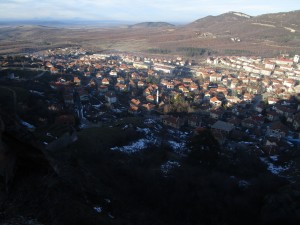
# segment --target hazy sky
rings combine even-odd
[[[190,22],[208,15],[216,15],[230,11],[239,11],[253,16],[266,13],[291,11],[300,9],[300,0],[145,0],[56,0],[0,0],[0,19],[18,20],[21,19],[55,19],[53,20],[70,19],[101,20],[120,20],[141,22],[142,21],[155,21],[178,22]]]

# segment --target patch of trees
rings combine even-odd
[[[151,48],[146,50],[147,53],[156,54],[167,54],[171,53],[171,50],[165,49],[155,48]]]
[[[146,150],[129,155],[121,152],[108,150],[112,145],[123,144],[137,135],[134,130],[124,130],[116,128],[82,130],[79,134],[79,142],[73,144],[65,149],[61,149],[51,153],[57,165],[61,164],[60,173],[63,184],[59,183],[53,178],[42,178],[34,178],[30,185],[24,182],[20,187],[24,186],[28,187],[17,195],[14,214],[24,215],[24,211],[29,208],[44,224],[158,224],[170,225],[189,224],[207,224],[218,225],[222,224],[239,225],[258,224],[262,225],[281,224],[297,224],[299,220],[299,196],[297,182],[289,187],[287,181],[268,172],[263,164],[256,155],[244,149],[236,152],[226,152],[218,143],[209,130],[204,130],[190,140],[189,146],[190,150],[186,158],[177,158],[181,166],[172,170],[168,176],[163,176],[159,166],[169,160],[174,160],[174,153],[165,146],[154,146]],[[101,215],[94,211],[93,206],[102,206]],[[34,201],[24,201],[33,196]],[[110,199],[109,205],[104,199]],[[32,183],[45,186],[34,185],[32,190]],[[113,215],[114,219],[110,218],[109,214]]]
[[[246,50],[230,49],[225,49],[224,52],[224,54],[229,55],[253,55],[253,52]]]
[[[183,52],[189,57],[193,57],[204,56],[205,54],[210,55],[213,53],[214,53],[211,49],[203,48],[186,47],[180,47],[176,49],[178,50],[177,51],[182,53]]]

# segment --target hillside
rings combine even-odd
[[[269,46],[277,47],[284,46],[288,48],[299,46],[300,40],[300,11],[295,11],[284,13],[268,14],[252,17],[242,13],[230,12],[216,16],[209,16],[195,21],[185,26],[185,31],[192,31],[200,33],[209,32],[213,34],[217,39],[226,38],[233,38],[238,37],[242,42],[246,42],[249,44],[259,43],[266,48]]]
[[[252,17],[250,16],[242,13],[234,12],[229,12],[216,16],[208,16],[197,20],[186,26],[186,27],[193,28],[199,28],[206,29],[210,28],[212,30],[217,30],[228,29],[226,28],[233,26],[231,25],[239,24],[248,20]]]

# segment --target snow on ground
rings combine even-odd
[[[277,156],[272,156],[269,158],[271,158],[273,162],[271,162],[268,158],[264,157],[260,157],[260,160],[265,163],[268,167],[267,169],[272,173],[276,175],[280,175],[283,172],[291,168],[288,165],[284,166],[280,166],[274,165],[273,161],[277,161]]]
[[[102,208],[98,206],[95,206],[94,209],[97,213],[101,213],[102,212]]]
[[[26,127],[26,128],[30,130],[34,130],[35,128],[36,127],[32,125],[25,121],[21,120],[21,124]]]
[[[186,144],[185,142],[181,142],[173,141],[169,140],[171,141],[168,141],[169,146],[171,147],[174,152],[179,153],[183,153],[186,149]]]
[[[270,157],[274,162],[278,161],[278,155],[273,155],[275,156],[270,156]]]
[[[147,124],[156,124],[157,122],[155,120],[151,119],[148,119],[144,120],[144,123]]]
[[[177,130],[168,129],[168,133],[170,136],[168,143],[170,147],[175,153],[180,154],[184,154],[187,150],[187,145],[186,147],[187,139],[189,134],[188,132],[184,132]]]
[[[187,132],[183,132],[178,130],[168,129],[168,133],[171,135],[178,137],[180,139],[186,139],[189,133]]]
[[[137,126],[136,131],[142,134],[143,134],[144,137],[131,143],[128,145],[120,147],[114,147],[110,150],[125,152],[129,154],[137,152],[145,149],[151,146],[159,146],[163,140],[162,139],[161,135],[162,130],[162,126],[158,124],[155,120],[151,119],[146,119],[144,122],[145,124],[152,125],[154,124],[153,129],[147,127],[145,128],[138,127]],[[167,142],[166,142],[173,151],[178,154],[183,154],[186,152],[187,148],[186,144],[189,133],[188,132],[184,132],[173,129],[168,129],[167,132]]]
[[[158,141],[156,136],[154,134],[149,128],[144,128],[136,127],[137,131],[145,135],[145,137],[130,143],[130,144],[125,146],[119,147],[114,147],[110,149],[114,151],[119,151],[124,152],[130,154],[143,150],[152,145],[156,145]]]
[[[249,182],[245,180],[241,180],[238,182],[238,186],[241,188],[245,188],[251,185],[250,182]]]
[[[167,161],[166,163],[162,164],[160,168],[161,168],[161,170],[164,175],[168,175],[171,171],[172,170],[181,166],[178,162],[174,161]]]
[[[142,133],[146,135],[149,135],[151,132],[152,131],[148,128],[141,128],[137,127],[137,131]]]
[[[150,145],[149,140],[143,138],[131,143],[132,144],[120,147],[114,147],[110,149],[114,151],[119,151],[124,152],[129,154],[134,153],[147,148]]]
[[[241,188],[246,188],[250,186],[252,184],[248,181],[243,179],[239,180],[238,178],[234,176],[230,176],[230,178],[237,182],[238,186]]]

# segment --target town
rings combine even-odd
[[[284,55],[277,58],[270,58],[235,56],[210,57],[202,61],[188,60],[181,57],[142,56],[126,53],[113,53],[101,54],[91,53],[79,48],[61,48],[20,56],[12,56],[0,57],[1,71],[1,82],[8,87],[13,84],[30,90],[31,95],[45,108],[34,117],[24,113],[24,124],[32,124],[31,128],[48,124],[56,123],[78,128],[95,127],[110,123],[119,118],[131,116],[149,118],[175,129],[192,132],[203,129],[210,129],[216,140],[224,147],[230,149],[243,146],[268,155],[277,154],[288,149],[299,146],[300,132],[300,64],[298,55],[292,56]],[[46,145],[58,138],[47,131],[42,142]],[[22,71],[34,71],[34,76],[28,76],[22,75]],[[17,69],[13,72],[12,68]]]

